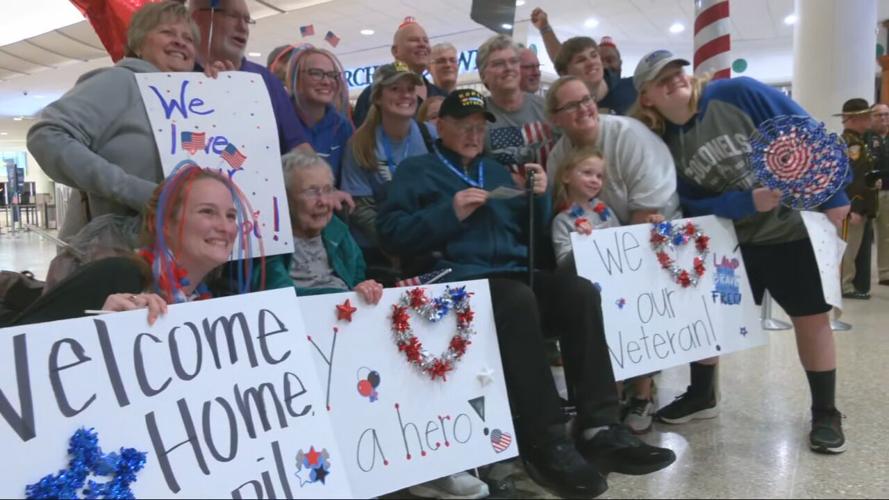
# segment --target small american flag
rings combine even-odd
[[[190,154],[194,155],[199,150],[205,147],[205,132],[197,132],[185,131],[181,133],[181,138],[182,148]]]
[[[491,442],[494,449],[496,453],[500,453],[506,450],[510,445],[512,441],[511,434],[503,432],[498,429],[494,429],[491,433]]]
[[[336,48],[339,43],[341,39],[332,32],[333,31],[328,31],[324,39],[332,46]]]
[[[220,156],[233,168],[240,169],[247,157],[240,152],[233,144],[229,144],[223,151]]]
[[[307,37],[312,36],[316,33],[314,31],[314,27],[311,23],[310,25],[302,26],[300,27],[300,31],[301,35],[303,38]]]
[[[451,269],[442,269],[444,270],[439,270],[413,277],[404,279],[396,282],[394,287],[403,287],[418,286],[433,283],[452,271]]]

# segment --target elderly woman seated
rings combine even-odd
[[[316,154],[295,151],[282,157],[285,183],[288,197],[294,242],[294,253],[273,256],[266,260],[266,289],[294,286],[298,295],[311,295],[355,290],[367,303],[376,304],[381,298],[383,286],[375,281],[365,279],[366,266],[361,250],[350,234],[348,226],[334,215],[331,195],[336,191],[332,170],[325,160]],[[254,282],[258,284],[260,274],[254,273]]]

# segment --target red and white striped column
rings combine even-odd
[[[729,13],[729,0],[695,0],[694,51],[693,65],[695,74],[712,73],[714,79],[731,78],[731,43]]]

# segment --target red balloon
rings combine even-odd
[[[361,380],[358,384],[358,392],[363,396],[368,397],[373,392],[373,388],[371,384],[368,380]]]
[[[143,4],[159,0],[70,0],[72,4],[80,10],[87,18],[105,47],[113,61],[117,61],[123,57],[125,52],[127,31],[131,17]]]

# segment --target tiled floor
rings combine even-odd
[[[730,355],[723,359],[721,370],[721,414],[717,419],[678,426],[658,426],[645,440],[672,448],[677,453],[678,461],[666,470],[643,477],[613,475],[609,477],[610,488],[603,498],[673,497],[783,497],[812,498],[829,497],[868,498],[889,496],[889,440],[885,418],[889,409],[889,328],[889,287],[875,285],[870,301],[848,301],[843,319],[854,325],[854,331],[836,334],[839,354],[838,405],[847,417],[844,424],[850,450],[840,456],[824,456],[810,453],[806,440],[809,424],[809,399],[806,379],[798,360],[792,331],[772,332],[769,346]],[[20,233],[14,236],[0,235],[0,269],[31,270],[42,279],[56,246],[33,233]],[[659,399],[661,406],[684,390],[687,383],[687,368],[676,368],[659,375]],[[515,479],[519,488],[534,497],[549,497],[520,473]]]

